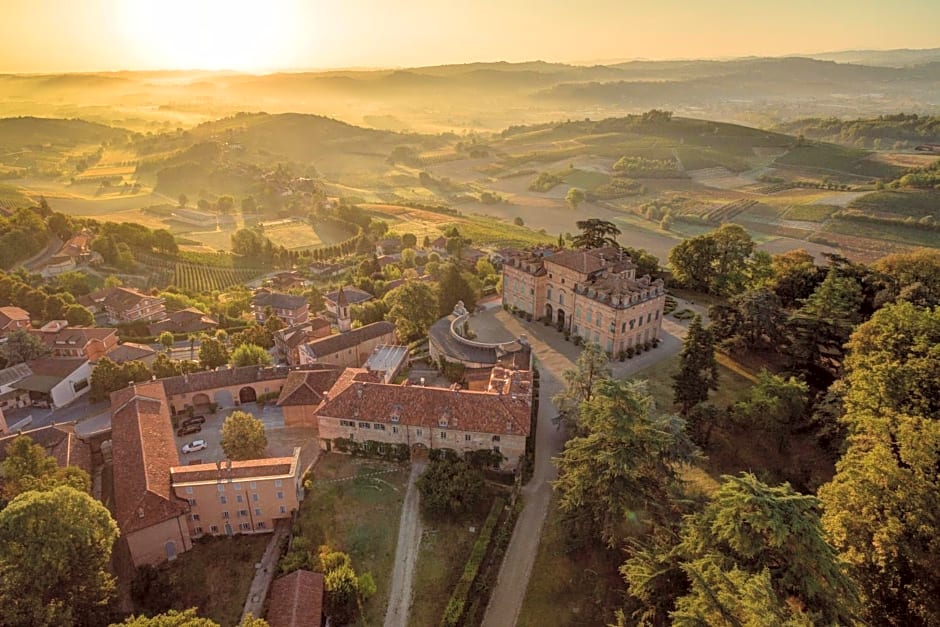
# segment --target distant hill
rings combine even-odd
[[[836,118],[815,118],[796,120],[778,125],[774,130],[793,135],[802,135],[809,138],[845,144],[888,148],[899,142],[909,148],[922,143],[940,143],[940,116],[925,116],[897,114],[881,116],[877,118],[843,120]]]
[[[52,146],[60,148],[67,148],[81,145],[98,144],[105,141],[123,139],[129,134],[128,130],[76,119],[56,119],[32,117],[0,118],[0,151],[13,151],[32,146]]]
[[[815,59],[834,61],[841,63],[851,63],[876,66],[895,67],[906,67],[929,63],[940,62],[940,48],[931,48],[929,49],[862,50],[858,50],[834,52],[828,52],[806,55]]]

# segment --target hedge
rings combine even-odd
[[[337,438],[331,441],[337,451],[359,457],[375,458],[392,461],[407,461],[410,457],[410,450],[407,444],[391,444],[369,440],[361,442],[346,438]]]
[[[446,607],[441,623],[441,627],[457,627],[464,614],[468,598],[481,566],[487,554],[493,536],[493,532],[505,505],[503,497],[497,497],[466,562],[463,573]]]

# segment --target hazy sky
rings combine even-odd
[[[597,61],[633,58],[705,58],[754,55],[778,55],[862,48],[886,49],[940,47],[940,0],[519,0],[44,0],[0,0],[0,72],[39,72],[186,68],[263,70],[368,66],[406,66],[501,60]]]

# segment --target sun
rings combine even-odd
[[[122,27],[140,57],[144,58],[154,67],[164,69],[190,69],[260,71],[282,67],[289,62],[291,44],[299,30],[298,0],[125,0],[120,3]]]

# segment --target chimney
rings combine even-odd
[[[423,388],[425,385],[425,379],[426,378],[422,377],[420,379],[420,384]]]
[[[229,458],[227,461],[226,459],[226,469],[227,471],[231,471],[232,462]]]
[[[221,473],[222,467],[222,462],[220,461],[216,461],[217,470]]]

